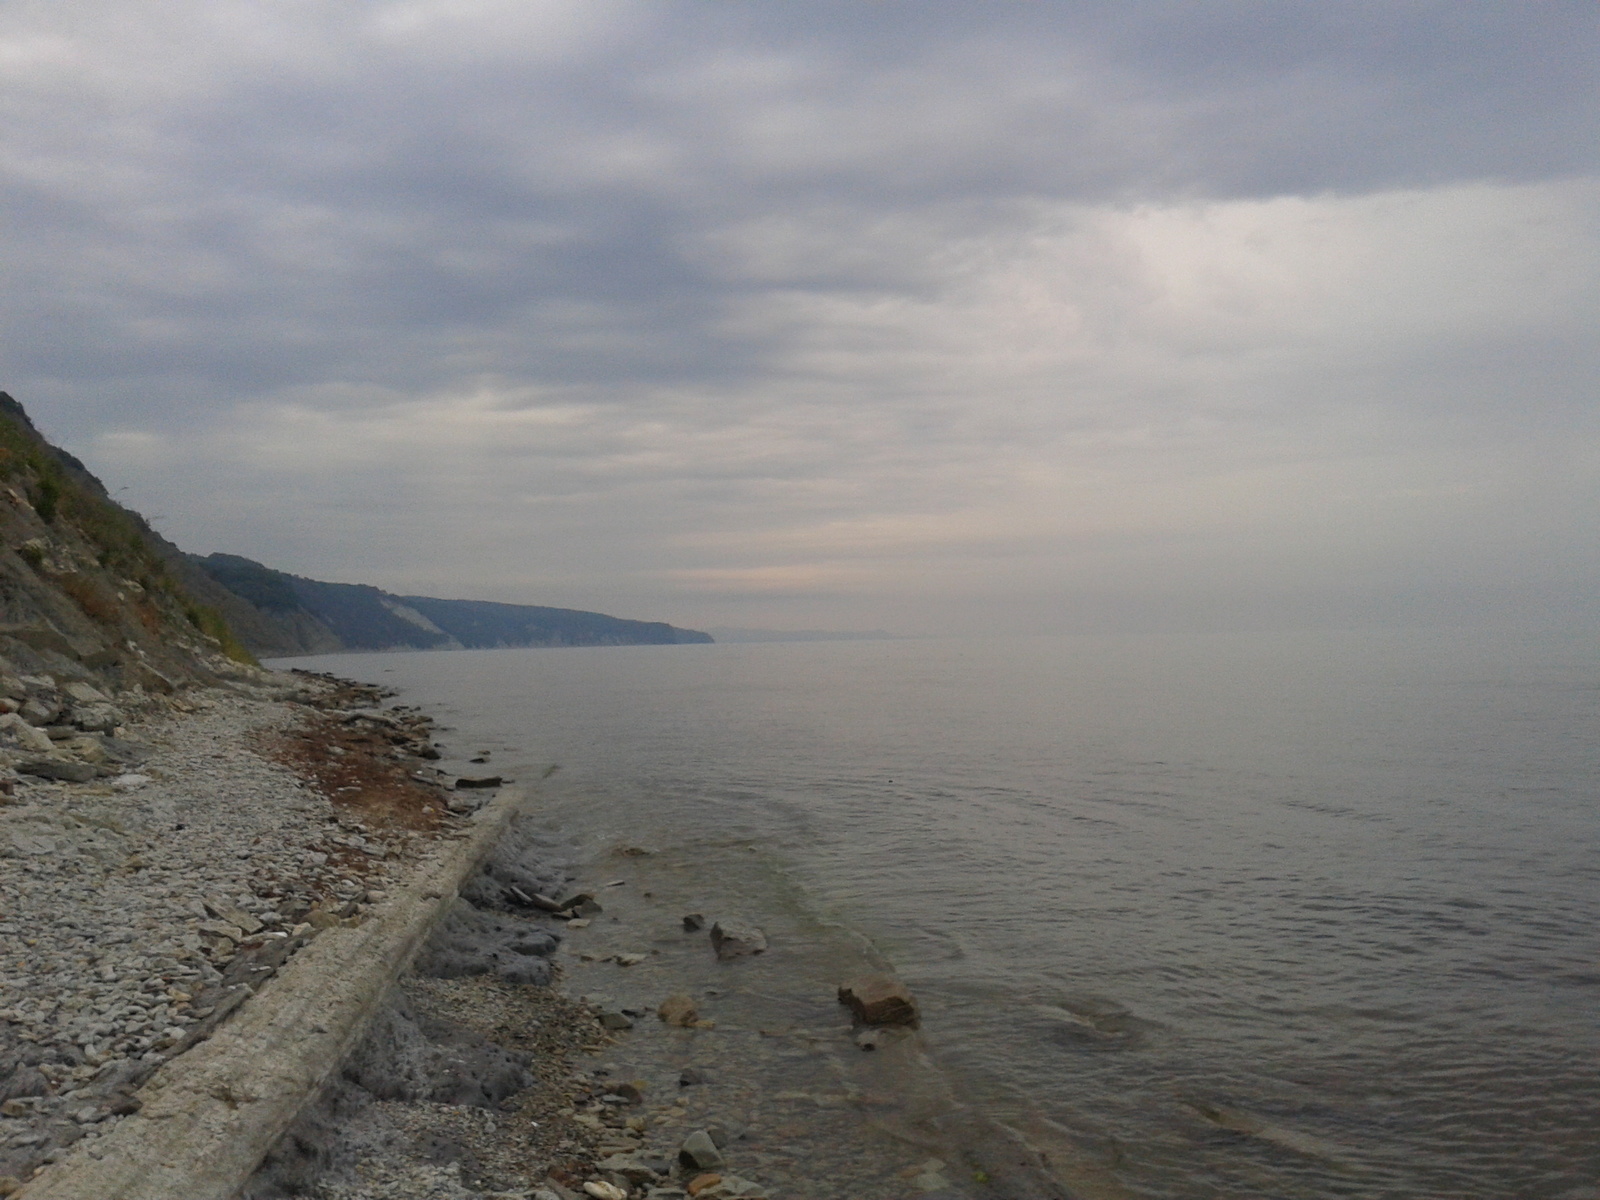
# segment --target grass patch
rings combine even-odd
[[[193,626],[204,635],[217,641],[223,653],[231,660],[258,667],[260,663],[238,640],[225,620],[215,608],[190,602],[184,607],[185,615]]]
[[[115,599],[109,595],[93,580],[83,575],[74,573],[59,576],[56,580],[57,586],[75,601],[86,616],[100,625],[110,627],[121,623],[122,611]]]

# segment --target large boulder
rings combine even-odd
[[[40,729],[30,724],[22,717],[16,713],[7,713],[0,716],[0,740],[11,742],[24,749],[40,753],[49,753],[53,748],[54,743],[50,737]]]

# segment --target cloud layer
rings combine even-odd
[[[1594,97],[1600,15],[1591,4],[1355,4],[1291,10],[1275,4],[743,5],[467,2],[130,5],[59,0],[0,12],[0,197],[5,205],[2,385],[182,545],[250,554],[290,570],[423,592],[575,605],[694,624],[888,625],[909,631],[1072,628],[1111,621],[1198,624],[1576,614],[1595,583],[1600,196]]]

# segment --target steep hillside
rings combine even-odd
[[[352,650],[435,649],[709,643],[710,635],[661,623],[630,620],[590,612],[537,606],[395,595],[372,586],[323,582],[279,572],[238,555],[215,554],[190,560],[213,581],[253,608],[254,620],[244,621],[227,612],[245,644],[264,657]]]
[[[26,675],[71,679],[92,676],[114,688],[170,691],[186,681],[213,680],[253,661],[213,603],[222,591],[202,575],[199,596],[187,585],[194,573],[178,550],[155,534],[141,516],[113,502],[100,482],[76,458],[46,443],[16,400],[0,392],[0,660],[0,675],[9,678]]]

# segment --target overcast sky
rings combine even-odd
[[[712,0],[639,4],[606,0],[12,0],[0,6],[0,387],[186,550],[237,552],[298,573],[418,593],[566,605],[697,626],[888,628],[909,633],[1501,619],[1592,620],[1600,613],[1600,4],[1587,0],[1331,3]]]

